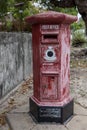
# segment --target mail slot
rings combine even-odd
[[[55,34],[45,34],[43,35],[44,39],[53,39],[51,40],[57,39],[57,36],[59,35]]]
[[[69,66],[70,60],[70,24],[77,20],[77,17],[61,13],[51,11],[47,11],[49,12],[42,13],[29,17],[26,18],[26,21],[31,24],[32,24],[32,41],[33,61],[33,77],[34,83],[33,85],[34,89],[33,96],[29,99],[30,107],[30,112],[33,117],[39,122],[54,122],[63,123],[73,115],[73,100],[70,95],[70,64]]]

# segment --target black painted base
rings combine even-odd
[[[55,106],[51,107],[53,106],[38,106],[30,97],[30,114],[37,120],[35,121],[42,122],[50,122],[63,123],[67,121],[67,120],[71,118],[69,117],[72,117],[73,113],[73,100],[72,100],[67,104],[63,106],[57,106],[59,107]]]

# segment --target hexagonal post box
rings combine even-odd
[[[63,123],[73,115],[73,100],[70,96],[70,24],[77,20],[77,17],[65,14],[52,11],[47,11],[49,12],[42,13],[29,17],[26,18],[26,21],[31,24],[32,24],[32,34],[33,62],[33,70],[34,90],[33,95],[30,99],[30,112],[33,117],[39,122],[56,122]]]

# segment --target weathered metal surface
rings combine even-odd
[[[63,105],[67,103],[71,100],[69,89],[70,75],[70,64],[69,66],[70,58],[70,29],[69,27],[70,23],[71,23],[77,20],[77,17],[60,13],[58,13],[51,11],[46,12],[48,13],[43,13],[33,16],[26,18],[26,22],[27,21],[31,24],[33,24],[32,28],[32,32],[33,36],[32,39],[33,45],[32,43],[33,51],[33,65],[34,85],[34,94],[32,98],[38,105],[46,106],[54,106]]]
[[[77,20],[77,17],[69,15],[62,13],[60,13],[52,11],[48,11],[47,13],[45,12],[46,13],[42,13],[29,17],[25,18],[27,19],[25,20],[31,24],[39,24],[37,23],[42,24],[50,24],[48,23],[53,24],[57,24],[64,23],[62,24],[67,23],[69,24],[72,23]]]
[[[58,99],[58,75],[54,75],[50,74],[49,75],[43,74],[41,76],[41,80],[40,93],[40,100],[43,101],[49,101],[47,100],[51,101],[49,100],[53,101]]]

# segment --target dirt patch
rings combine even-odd
[[[87,56],[85,55],[82,56],[80,52],[81,52],[85,49],[79,48],[76,49],[76,48],[72,50],[71,63],[71,78],[70,83],[71,93],[75,100],[75,102],[79,103],[81,105],[86,108],[87,108]],[[74,54],[73,52],[74,50]],[[76,55],[75,53],[76,51]],[[77,54],[78,52],[78,56]]]
[[[5,114],[0,114],[0,125],[5,125],[6,123],[6,119]]]
[[[87,47],[83,48],[71,48],[71,56],[72,60],[74,57],[75,59],[78,58],[83,59],[87,59]]]

